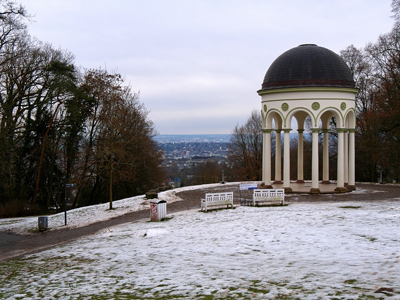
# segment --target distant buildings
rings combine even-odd
[[[164,157],[165,159],[164,166],[168,167],[174,164],[178,165],[179,169],[183,169],[184,167],[193,166],[204,162],[210,160],[221,162],[227,160],[229,142],[172,142],[166,141],[164,142],[159,142],[159,146],[161,147],[164,152]]]
[[[213,135],[159,135],[154,138],[164,152],[164,167],[169,167],[176,164],[179,168],[181,170],[186,167],[191,167],[210,160],[215,161],[219,163],[227,161],[229,140],[231,135],[229,134],[215,134]]]

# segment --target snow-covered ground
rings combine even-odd
[[[169,221],[159,222],[140,221],[111,228],[97,234],[52,249],[0,264],[0,299],[117,299],[192,298],[218,299],[233,298],[262,299],[382,299],[392,294],[391,299],[400,299],[400,202],[388,200],[373,202],[293,203],[285,207],[242,207],[205,213],[194,210],[176,214]],[[379,288],[382,293],[375,293]]]
[[[65,226],[65,216],[64,212],[48,216],[48,222],[49,230],[56,230],[66,228],[75,228],[85,226],[97,222],[113,218],[135,211],[149,209],[150,205],[146,200],[144,195],[140,196],[113,201],[113,209],[109,210],[109,203],[79,208],[67,211],[67,226]],[[0,231],[10,232],[22,235],[28,235],[37,233],[38,229],[38,217],[14,218],[0,219]],[[216,186],[220,186],[220,184],[207,184],[199,186],[192,186],[184,187],[159,193],[159,200],[164,200],[171,203],[182,199],[174,195],[179,192],[201,188],[207,188]],[[228,183],[224,185],[236,185],[239,183]]]

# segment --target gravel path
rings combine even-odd
[[[45,250],[60,244],[67,243],[85,236],[93,234],[103,229],[126,223],[137,222],[141,222],[149,218],[149,211],[146,210],[134,212],[112,219],[92,224],[84,227],[51,231],[47,231],[28,236],[21,236],[8,233],[0,232],[0,261],[5,261],[25,255]],[[297,202],[314,202],[339,201],[375,201],[392,199],[400,201],[400,186],[384,185],[363,184],[356,186],[358,190],[352,193],[342,194],[318,195],[297,195],[295,194],[287,195],[285,202],[289,204]],[[194,209],[200,209],[200,200],[206,192],[220,192],[238,190],[238,187],[232,185],[222,186],[218,187],[210,188],[203,188],[180,192],[175,194],[183,200],[167,204],[167,214],[171,215],[177,212]],[[242,191],[240,195],[244,198],[251,198],[251,191]],[[234,204],[239,206],[239,193],[235,193]]]

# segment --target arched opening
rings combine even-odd
[[[309,146],[310,146],[307,137],[307,131],[306,129],[310,127],[312,122],[309,113],[302,110],[298,110],[293,115],[297,122],[297,172],[296,183],[304,183],[305,177],[306,179],[309,172],[311,178],[311,164],[306,165],[304,157],[312,157],[306,154],[310,154],[311,150]]]
[[[274,176],[276,182],[282,176],[281,169],[281,144],[280,133],[282,129],[283,119],[281,114],[277,111],[272,110],[264,113],[263,126],[263,169],[262,178],[264,183],[268,188],[272,188],[272,168],[274,165]],[[272,163],[272,153],[271,148],[274,144],[275,148],[274,155],[274,163]],[[275,143],[272,143],[272,132],[274,132],[274,137]]]
[[[271,166],[273,168],[274,178],[274,184],[282,184],[282,140],[281,136],[282,128],[283,121],[280,115],[276,114],[275,113],[273,118],[274,128],[274,138],[275,138],[272,142],[272,144],[275,139],[274,159],[275,158]],[[272,146],[274,146],[273,143]]]

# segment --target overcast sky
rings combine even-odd
[[[337,53],[352,44],[358,48],[363,47],[370,42],[375,42],[380,34],[388,33],[392,27],[390,0],[189,0],[21,0],[29,13],[34,15],[34,22],[29,25],[31,35],[44,42],[50,43],[56,48],[66,49],[74,54],[76,65],[85,68],[105,68],[110,72],[116,71],[124,76],[134,91],[140,91],[140,99],[150,111],[149,118],[155,122],[157,131],[161,134],[200,134],[231,133],[236,124],[242,125],[254,109],[261,110],[261,97],[257,94],[269,65],[283,52],[304,43],[313,43],[327,48]]]

